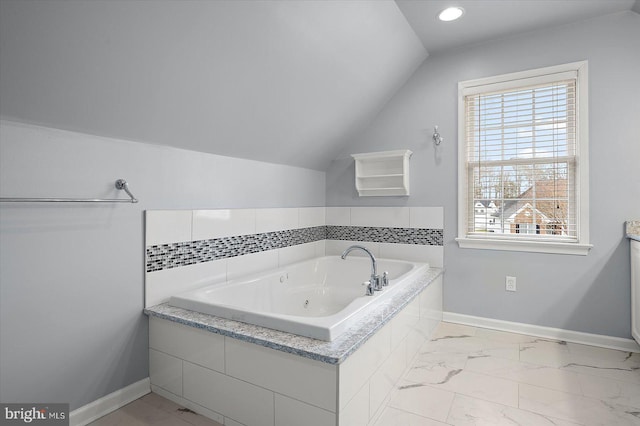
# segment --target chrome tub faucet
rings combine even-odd
[[[371,271],[370,280],[364,283],[367,287],[366,291],[366,295],[374,295],[374,290],[377,291],[382,290],[382,287],[388,285],[388,275],[386,271],[382,279],[377,273],[377,262],[375,256],[366,248],[362,246],[358,245],[353,245],[349,247],[342,253],[341,258],[344,260],[351,251],[356,250],[362,250],[370,257],[371,261]]]

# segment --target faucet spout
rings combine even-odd
[[[354,250],[359,250],[363,251],[370,257],[371,261],[371,274],[370,281],[372,286],[374,290],[381,290],[380,279],[377,273],[377,262],[375,256],[366,248],[362,246],[358,245],[353,245],[344,250],[341,256],[342,259],[346,259],[347,255]]]

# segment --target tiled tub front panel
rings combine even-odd
[[[338,366],[339,372],[338,394],[339,425],[372,425],[388,399],[393,388],[410,364],[424,342],[431,337],[433,331],[442,320],[442,274],[426,288],[409,304],[353,354]]]
[[[370,249],[376,256],[426,262],[439,268],[443,265],[442,226],[443,209],[439,207],[395,208],[365,207],[329,208],[312,208],[189,210],[146,212],[146,252],[145,261],[146,279],[145,306],[151,306],[165,301],[173,294],[203,285],[209,282],[224,282],[247,274],[280,267],[299,261],[320,256],[340,254],[349,245],[359,243]]]
[[[274,425],[274,417],[291,415],[290,410],[301,409],[312,417],[335,418],[337,385],[336,366],[277,351],[161,319],[150,318],[150,376],[153,390],[196,411],[206,415],[223,424],[223,417],[248,425]],[[278,401],[284,408],[278,409]],[[274,412],[274,402],[278,412]]]

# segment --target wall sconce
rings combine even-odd
[[[437,124],[434,128],[434,132],[432,138],[436,146],[439,146],[442,142],[444,139],[440,134],[438,131],[438,127]]]

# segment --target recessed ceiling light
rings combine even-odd
[[[461,17],[464,13],[464,9],[460,7],[450,7],[445,9],[438,14],[438,19],[446,22],[455,20]]]

